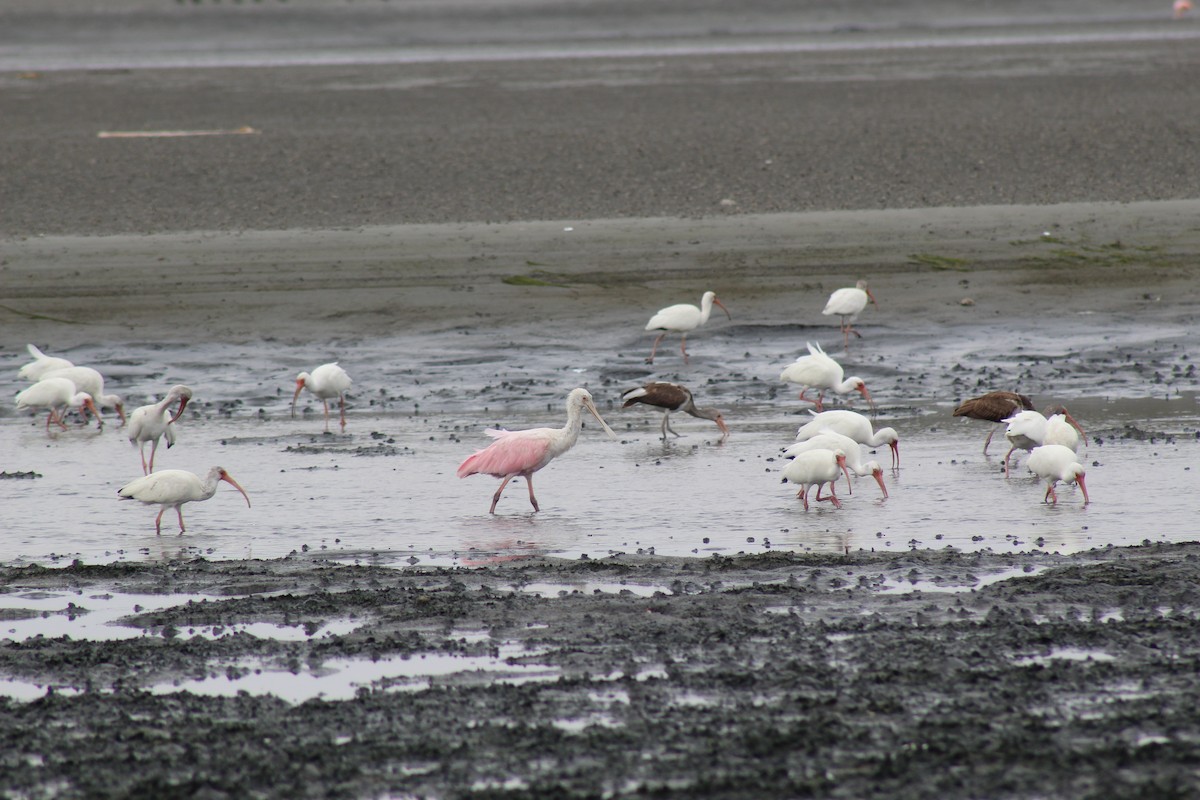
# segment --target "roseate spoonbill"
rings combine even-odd
[[[144,474],[153,472],[155,454],[161,437],[166,439],[168,449],[174,445],[175,439],[173,424],[182,414],[193,393],[191,389],[185,385],[172,386],[164,399],[156,403],[142,406],[134,410],[130,415],[127,428],[129,441],[139,448]],[[147,441],[151,442],[152,447],[148,466],[143,447]],[[168,408],[176,402],[180,404],[172,416]]]
[[[96,415],[98,422],[102,426],[100,414],[89,394],[77,390],[73,382],[65,378],[44,378],[16,395],[16,406],[18,410],[31,409],[49,409],[46,425],[48,431],[51,422],[55,422],[64,430],[68,429],[62,417],[65,409],[73,407],[88,408]]]
[[[841,503],[836,497],[834,485],[839,475],[839,471],[845,474],[848,484],[850,480],[846,465],[846,454],[840,450],[815,449],[798,454],[783,470],[783,482],[791,482],[801,486],[796,496],[803,501],[804,510],[808,511],[807,491],[812,485],[817,487],[816,501],[830,500],[836,508],[841,508]],[[821,497],[821,486],[828,482],[830,493],[828,497]]]
[[[780,376],[781,381],[797,384],[802,386],[799,399],[806,400],[805,393],[808,389],[818,389],[819,395],[813,403],[817,412],[823,411],[823,392],[828,389],[840,394],[847,394],[853,391],[859,391],[874,410],[874,403],[863,380],[857,377],[843,378],[844,372],[843,367],[825,353],[819,344],[806,343],[810,355],[800,357],[784,369]]]
[[[689,304],[677,304],[662,309],[652,316],[644,329],[648,331],[657,330],[663,331],[655,341],[650,355],[645,362],[652,365],[658,346],[668,332],[682,332],[681,349],[685,364],[689,362],[686,347],[686,338],[688,333],[707,322],[714,304],[722,308],[731,320],[731,315],[728,310],[720,301],[712,291],[706,291],[702,297],[700,307]]]
[[[831,294],[821,314],[829,316],[836,315],[841,317],[841,328],[844,338],[844,346],[848,351],[848,334],[853,333],[861,339],[861,334],[853,328],[853,323],[861,312],[865,309],[868,299],[878,307],[878,303],[869,289],[865,280],[858,280],[855,287],[849,287],[838,289]]]
[[[306,388],[323,403],[325,418],[326,432],[329,425],[329,411],[328,400],[336,397],[339,401],[341,427],[343,432],[346,424],[344,408],[344,394],[353,382],[344,369],[339,366],[336,361],[318,366],[312,373],[302,372],[297,376],[295,391],[292,402],[291,413],[294,418],[296,401],[301,391]]]
[[[871,421],[861,414],[847,410],[834,410],[817,413],[811,410],[812,419],[798,430],[796,440],[801,441],[811,438],[826,430],[832,430],[869,447],[877,447],[885,443],[889,445],[892,451],[892,466],[897,469],[899,464],[898,445],[898,434],[892,427],[886,427],[873,432]]]
[[[1033,410],[1034,406],[1028,396],[1010,391],[995,391],[964,401],[953,410],[953,416],[989,421],[995,423],[1001,423],[1022,410]],[[993,426],[986,438],[983,451],[986,455],[995,430]]]
[[[792,458],[810,450],[823,449],[834,451],[841,451],[845,454],[847,467],[861,478],[870,475],[877,481],[884,499],[889,496],[883,478],[882,467],[874,460],[863,463],[859,442],[832,430],[825,430],[809,439],[791,445],[783,450],[784,457]],[[848,491],[852,495],[852,486]]]
[[[1174,0],[1172,8],[1174,19],[1181,19],[1187,15],[1193,8],[1192,0]]]
[[[1004,459],[1006,476],[1010,474],[1010,458],[1013,452],[1019,449],[1029,451],[1046,443],[1047,417],[1040,412],[1027,410],[1019,412],[1006,420],[1007,426],[1005,434],[1011,445]],[[1062,416],[1066,426],[1072,426],[1082,435],[1082,428],[1062,405],[1047,410],[1053,416]],[[1057,428],[1058,445],[1067,441],[1066,434]]]
[[[216,493],[219,483],[223,481],[229,483],[243,495],[250,508],[250,499],[244,490],[223,467],[213,466],[203,479],[188,471],[172,469],[151,473],[128,483],[118,491],[119,499],[133,499],[148,505],[157,504],[162,506],[155,520],[157,535],[161,535],[161,519],[167,508],[174,508],[177,512],[181,536],[185,531],[181,507],[186,502],[209,500]]]
[[[73,366],[46,372],[43,377],[65,378],[73,382],[78,390],[87,393],[92,399],[97,408],[114,408],[122,423],[126,423],[126,416],[124,411],[123,400],[118,394],[106,394],[104,390],[104,376],[98,371],[89,367]]]
[[[1085,472],[1074,451],[1068,447],[1056,444],[1049,444],[1036,447],[1031,450],[1027,465],[1028,469],[1047,482],[1047,489],[1042,502],[1052,501],[1056,506],[1057,498],[1054,488],[1059,480],[1069,483],[1077,483],[1083,495],[1085,506],[1090,502],[1085,483]]]
[[[688,388],[678,384],[667,382],[650,382],[641,387],[628,390],[621,395],[623,402],[622,408],[628,408],[635,404],[643,404],[658,407],[664,410],[662,426],[662,438],[666,440],[668,431],[675,436],[681,436],[669,426],[669,416],[672,411],[682,411],[695,417],[714,421],[724,437],[729,435],[729,430],[720,411],[709,408],[699,408],[695,405],[692,393]]]
[[[553,459],[569,450],[577,441],[582,425],[582,412],[585,408],[597,419],[610,438],[615,439],[616,435],[602,419],[589,392],[581,387],[570,391],[566,402],[567,420],[563,428],[539,428],[516,431],[489,429],[484,432],[496,441],[468,457],[458,467],[457,474],[460,479],[475,474],[486,474],[503,480],[493,497],[489,513],[493,514],[504,489],[513,477],[522,476],[527,482],[530,501],[535,511],[540,511],[532,483],[532,474],[549,464]]]
[[[74,366],[73,362],[63,358],[48,356],[33,344],[27,344],[27,350],[34,360],[20,368],[18,372],[18,378],[29,382],[35,382],[41,379],[47,372],[58,369],[68,368]]]

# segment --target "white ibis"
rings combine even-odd
[[[297,376],[295,392],[293,398],[291,412],[294,418],[296,401],[301,391],[306,388],[323,403],[326,428],[328,432],[329,420],[329,400],[336,397],[339,401],[341,429],[344,430],[346,423],[344,407],[344,394],[352,384],[351,378],[335,361],[317,367],[312,373],[302,372]]]
[[[873,410],[874,404],[863,379],[857,377],[843,378],[844,372],[843,367],[825,353],[819,344],[806,343],[810,355],[800,357],[784,369],[780,376],[780,380],[802,386],[799,400],[808,400],[814,403],[817,412],[823,411],[823,394],[826,389],[841,394],[847,394],[854,391],[861,393]],[[815,401],[805,397],[807,389],[816,389],[819,393]]]
[[[1015,450],[1029,451],[1046,443],[1046,439],[1048,420],[1046,416],[1036,411],[1025,410],[1017,413],[1005,421],[1007,425],[1005,435],[1011,446],[1004,459],[1005,474],[1010,475],[1010,457]],[[1061,416],[1066,427],[1073,426],[1079,434],[1083,433],[1082,428],[1062,405],[1049,409],[1053,416]],[[1057,428],[1058,445],[1068,440],[1067,435]]]
[[[597,419],[610,438],[615,439],[616,435],[606,424],[596,408],[591,395],[586,389],[576,388],[570,392],[566,401],[567,421],[563,428],[539,428],[517,431],[498,429],[488,429],[484,432],[494,439],[493,443],[465,459],[457,469],[458,478],[463,478],[475,474],[486,474],[503,480],[493,497],[489,513],[495,514],[496,505],[509,481],[518,476],[524,477],[527,483],[530,501],[535,511],[540,511],[532,483],[532,474],[549,464],[554,458],[566,452],[576,443],[582,427],[582,412],[585,408]]]
[[[185,385],[172,386],[164,399],[156,403],[142,406],[136,409],[130,414],[127,429],[127,434],[130,442],[139,448],[144,474],[153,472],[155,456],[160,438],[165,438],[168,449],[175,444],[175,436],[173,424],[182,414],[193,393],[191,389]],[[148,466],[144,451],[144,444],[149,441],[152,447]],[[173,415],[169,409],[176,401],[180,404]]]
[[[1010,391],[995,391],[963,401],[953,412],[953,416],[1002,423],[1022,410],[1033,410],[1034,406],[1028,396]],[[995,430],[993,426],[986,438],[983,451],[986,455]]]
[[[678,384],[667,382],[650,382],[641,387],[628,390],[621,395],[623,402],[622,408],[628,408],[635,404],[643,404],[658,407],[664,410],[662,426],[662,439],[666,440],[668,431],[675,436],[681,436],[669,426],[669,418],[672,411],[682,411],[694,417],[714,421],[724,437],[729,435],[729,430],[720,411],[710,408],[699,408],[695,405],[692,393],[688,388]]]
[[[58,369],[47,372],[44,377],[65,378],[73,382],[78,390],[87,393],[92,399],[97,408],[114,408],[122,423],[126,422],[123,400],[118,394],[106,394],[104,390],[104,378],[100,372],[90,367],[71,366],[66,368]]]
[[[185,531],[181,507],[186,502],[207,500],[214,496],[221,481],[227,482],[241,492],[250,508],[250,499],[244,490],[223,467],[213,466],[203,479],[188,471],[171,469],[150,473],[127,484],[118,490],[119,499],[133,499],[148,505],[158,504],[162,506],[155,520],[156,534],[161,535],[161,519],[167,508],[174,508],[178,515],[181,536]]]
[[[881,466],[873,460],[864,463],[859,443],[850,438],[832,430],[825,430],[809,439],[791,445],[783,450],[783,455],[788,458],[793,458],[802,453],[817,449],[823,449],[843,452],[846,457],[846,466],[859,477],[872,476],[878,484],[885,499],[889,496],[883,478],[883,472]],[[852,495],[852,486],[848,490]]]
[[[1057,482],[1077,483],[1084,497],[1084,505],[1090,503],[1085,482],[1085,471],[1074,450],[1063,445],[1048,444],[1032,448],[1027,464],[1028,469],[1047,482],[1047,489],[1042,502],[1052,501],[1056,506],[1057,498],[1054,488]]]
[[[102,425],[100,414],[90,395],[77,389],[73,382],[65,378],[44,378],[16,395],[16,406],[18,410],[31,409],[49,409],[46,425],[48,432],[51,421],[56,423],[64,430],[68,429],[62,417],[68,407],[89,408],[95,414],[100,425]]]
[[[783,470],[783,482],[791,482],[801,486],[796,496],[802,500],[805,511],[809,510],[807,491],[812,485],[817,487],[816,501],[830,500],[836,508],[841,508],[841,503],[836,497],[834,485],[840,472],[845,474],[848,485],[850,480],[846,465],[846,454],[840,450],[815,449],[798,454]],[[821,497],[821,486],[829,482],[829,497]]]
[[[19,379],[30,382],[35,382],[41,379],[47,372],[58,369],[68,368],[74,366],[73,362],[63,358],[48,356],[33,344],[27,344],[27,350],[34,360],[20,368],[18,375]]]
[[[722,308],[731,320],[731,314],[711,290],[703,294],[699,307],[689,304],[677,304],[662,309],[652,316],[644,329],[648,331],[659,330],[663,331],[655,340],[650,356],[646,359],[646,363],[652,364],[659,344],[668,332],[678,332],[682,334],[681,347],[684,363],[688,363],[688,355],[686,349],[686,338],[688,333],[706,323],[711,313],[714,304]]]
[[[874,431],[870,420],[861,414],[847,410],[834,410],[817,413],[810,410],[813,419],[798,429],[796,440],[801,441],[811,438],[826,430],[832,430],[869,447],[877,447],[885,443],[889,445],[892,451],[892,466],[897,469],[899,465],[898,444],[898,434],[893,428],[887,427]]]
[[[1047,417],[1043,445],[1057,444],[1069,447],[1074,452],[1078,452],[1081,444],[1087,445],[1086,435],[1081,426],[1063,407],[1059,407],[1059,412]]]
[[[822,312],[823,315],[831,316],[836,315],[841,317],[841,328],[844,338],[844,346],[848,351],[848,334],[853,333],[861,339],[861,334],[853,328],[853,323],[857,317],[866,307],[868,300],[878,306],[877,302],[869,289],[865,280],[858,280],[855,287],[849,287],[838,289],[831,294]]]

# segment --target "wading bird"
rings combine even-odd
[[[123,425],[126,421],[123,400],[118,394],[106,394],[104,390],[104,377],[99,371],[89,367],[73,366],[46,372],[43,377],[65,378],[73,382],[78,390],[87,393],[92,399],[97,408],[114,408]]]
[[[1031,399],[1025,395],[1009,391],[994,391],[962,402],[953,412],[953,416],[1002,423],[1020,411],[1034,409]],[[995,431],[993,426],[985,440],[983,452],[986,455]]]
[[[32,382],[38,381],[48,372],[58,369],[73,367],[73,362],[63,358],[48,356],[33,344],[27,344],[27,350],[34,360],[20,368],[18,372],[18,378],[25,381]]]
[[[884,499],[889,496],[883,478],[882,469],[878,462],[872,460],[864,463],[859,443],[848,437],[831,430],[825,430],[811,438],[791,445],[783,450],[784,457],[793,458],[802,453],[818,449],[824,449],[834,451],[841,451],[845,454],[847,467],[859,477],[871,476],[877,481]],[[852,495],[852,485],[848,490]]]
[[[648,331],[659,330],[663,331],[655,340],[650,356],[646,359],[646,363],[652,364],[658,347],[663,338],[670,332],[682,332],[681,351],[685,364],[689,362],[686,347],[686,338],[688,333],[707,322],[714,304],[722,308],[731,321],[731,314],[712,291],[706,291],[702,297],[700,307],[689,304],[677,304],[662,309],[652,316],[644,329]]]
[[[829,316],[838,315],[841,319],[841,328],[844,338],[844,346],[848,351],[848,335],[852,333],[861,339],[861,334],[853,328],[853,323],[857,317],[865,308],[868,300],[878,306],[877,302],[869,289],[865,280],[858,280],[855,287],[840,288],[832,293],[821,314]]]
[[[582,410],[588,410],[612,439],[616,439],[616,435],[603,420],[595,406],[591,395],[586,389],[578,388],[571,391],[566,401],[567,419],[564,428],[539,428],[516,431],[500,429],[488,429],[484,432],[495,440],[492,444],[468,457],[458,467],[457,474],[460,479],[475,474],[486,474],[503,480],[494,495],[489,512],[493,515],[504,488],[515,477],[523,477],[527,482],[530,501],[535,511],[540,511],[534,492],[532,474],[549,464],[553,459],[569,450],[577,441],[582,425]]]
[[[808,511],[807,491],[812,485],[817,487],[816,501],[830,500],[836,508],[841,508],[841,503],[836,497],[834,486],[840,472],[845,474],[848,485],[850,480],[846,465],[846,454],[840,450],[815,449],[798,454],[783,470],[783,482],[791,482],[801,486],[796,496],[803,501],[804,510]],[[821,486],[829,482],[829,497],[821,497]]]
[[[796,441],[803,441],[811,438],[826,430],[832,430],[869,447],[877,447],[885,443],[889,445],[892,451],[893,468],[898,468],[899,463],[898,446],[898,434],[893,428],[887,427],[874,431],[870,420],[859,413],[847,410],[834,410],[817,413],[810,410],[813,419],[798,429]]]
[[[329,400],[336,397],[339,402],[341,428],[344,430],[346,423],[344,407],[344,394],[352,384],[351,378],[335,361],[317,367],[312,373],[302,372],[297,376],[296,385],[291,408],[291,414],[294,418],[297,398],[302,390],[306,388],[323,403],[325,420],[325,430],[329,430]]]
[[[1008,419],[1004,420],[1007,424],[1005,435],[1011,446],[1004,459],[1006,476],[1010,474],[1010,456],[1017,450],[1031,451],[1035,448],[1047,443],[1048,417],[1039,412],[1027,410],[1019,412]],[[1072,427],[1082,438],[1083,430],[1079,424],[1062,405],[1048,409],[1051,417],[1061,417],[1052,428],[1055,432],[1055,443],[1060,445],[1075,442],[1070,445],[1073,452],[1079,441],[1061,428]]]
[[[800,357],[781,372],[780,380],[802,386],[798,399],[813,402],[817,412],[823,411],[823,394],[826,389],[841,394],[847,394],[854,391],[860,392],[873,410],[874,403],[863,380],[857,377],[843,378],[844,372],[843,367],[825,353],[819,344],[806,343],[810,355]],[[808,389],[818,389],[818,396],[814,401],[804,396]]]
[[[1042,501],[1056,505],[1057,497],[1054,488],[1058,481],[1077,484],[1083,496],[1085,507],[1089,502],[1085,481],[1085,472],[1074,451],[1065,445],[1049,444],[1033,448],[1027,463],[1028,469],[1047,482],[1047,489]]]
[[[144,474],[153,472],[155,456],[160,438],[165,438],[168,450],[175,444],[175,436],[173,424],[182,414],[187,404],[193,396],[192,390],[185,385],[174,385],[168,392],[164,399],[156,403],[142,406],[134,410],[130,415],[127,428],[128,440],[139,448]],[[145,442],[151,442],[151,451],[148,466],[144,451]],[[176,402],[180,404],[172,416],[168,408]]]
[[[49,409],[46,425],[48,432],[51,421],[56,423],[64,430],[68,429],[62,417],[66,409],[76,407],[90,409],[96,416],[99,426],[103,426],[100,414],[90,395],[77,389],[73,382],[65,378],[44,378],[15,396],[17,410],[32,409]]]
[[[678,384],[667,382],[650,382],[641,387],[628,390],[621,395],[623,403],[622,408],[628,408],[635,404],[643,404],[663,409],[662,438],[666,440],[668,432],[676,436],[681,436],[669,425],[669,418],[672,411],[682,411],[695,417],[714,421],[724,437],[729,435],[729,430],[720,411],[709,408],[699,408],[695,405],[692,393],[688,388]]]
[[[181,536],[185,531],[181,508],[184,503],[207,500],[214,496],[221,481],[227,482],[241,492],[250,508],[250,500],[244,489],[233,479],[223,467],[213,466],[204,479],[188,471],[171,469],[151,473],[133,481],[118,490],[119,499],[133,499],[148,505],[157,504],[162,506],[155,520],[156,534],[161,535],[161,524],[162,516],[168,508],[175,508],[178,518]]]

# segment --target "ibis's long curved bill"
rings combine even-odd
[[[244,489],[227,473],[223,473],[220,478],[221,481],[224,481],[230,484],[238,490],[246,499],[248,507],[251,507],[250,499]]]
[[[169,420],[168,424],[172,424],[179,419],[190,399],[188,396],[182,396],[180,400],[180,404],[176,412]]]
[[[607,434],[609,438],[615,440],[617,436],[601,417],[593,401],[586,397],[583,402],[585,406],[600,424]]]
[[[296,383],[296,387],[291,405],[291,416],[295,417],[295,408],[298,397],[304,386],[304,381],[298,380]]]

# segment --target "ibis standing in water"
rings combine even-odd
[[[861,393],[873,410],[874,404],[863,379],[857,377],[843,378],[844,372],[843,367],[825,353],[819,344],[806,343],[810,355],[800,357],[784,369],[780,376],[780,380],[801,386],[799,399],[813,402],[817,412],[823,411],[823,392],[828,389],[839,394],[847,394],[854,391]],[[818,390],[818,396],[814,401],[804,396],[809,388]]]
[[[150,473],[127,484],[117,491],[119,498],[136,500],[148,505],[157,504],[162,506],[155,520],[156,534],[161,535],[161,522],[163,515],[168,508],[175,508],[178,518],[181,536],[185,531],[181,507],[186,502],[207,500],[214,496],[220,482],[226,482],[241,492],[250,508],[250,500],[244,489],[235,481],[223,467],[213,466],[203,479],[188,471],[171,469]]]
[[[855,287],[849,287],[838,289],[831,294],[822,312],[823,315],[830,316],[835,315],[841,317],[841,328],[844,338],[844,346],[848,351],[848,335],[853,332],[856,337],[861,338],[861,334],[853,328],[853,323],[864,309],[869,301],[878,307],[878,303],[869,289],[865,280],[858,280]]]
[[[836,508],[841,508],[841,503],[835,496],[834,485],[840,473],[844,473],[849,484],[849,473],[846,467],[846,454],[840,450],[813,449],[799,454],[783,469],[783,482],[791,482],[801,486],[796,496],[801,499],[805,510],[810,510],[806,492],[812,485],[817,487],[816,501],[830,500]],[[821,486],[829,482],[829,496],[821,497]]]
[[[320,365],[310,373],[302,372],[297,376],[291,411],[294,418],[297,398],[303,389],[307,389],[324,404],[325,430],[329,430],[329,399],[337,398],[339,402],[341,428],[344,432],[346,424],[344,405],[344,394],[352,384],[351,377],[335,362]]]
[[[126,421],[123,400],[119,395],[105,393],[104,377],[99,371],[89,367],[72,366],[65,368],[52,370],[44,373],[43,378],[65,378],[73,382],[78,390],[88,394],[97,408],[114,408],[123,425]]]
[[[1077,483],[1083,496],[1085,507],[1089,502],[1085,481],[1085,471],[1074,450],[1066,446],[1057,444],[1048,444],[1032,448],[1027,464],[1028,469],[1047,482],[1047,489],[1042,501],[1057,505],[1057,498],[1054,488],[1057,482]]]
[[[1022,410],[1033,410],[1034,406],[1028,396],[1010,391],[995,391],[964,401],[954,409],[953,416],[1002,423]],[[995,430],[993,426],[985,440],[983,452],[986,455]]]
[[[731,315],[728,310],[720,301],[712,291],[706,291],[702,297],[700,307],[689,304],[677,304],[662,309],[652,316],[644,329],[648,331],[662,331],[656,339],[646,363],[652,364],[660,342],[669,332],[678,332],[682,334],[681,347],[684,363],[688,363],[688,354],[686,350],[686,338],[688,333],[706,323],[711,313],[714,304],[722,308],[731,320]]]
[[[486,474],[503,480],[493,497],[489,512],[493,515],[504,488],[514,478],[519,476],[526,479],[530,501],[535,511],[540,511],[532,482],[532,474],[549,464],[553,459],[569,450],[576,443],[581,430],[583,409],[589,411],[613,440],[616,436],[599,414],[591,395],[586,389],[576,388],[569,393],[566,404],[567,420],[563,428],[539,428],[516,431],[489,428],[485,431],[494,441],[487,447],[466,458],[457,469],[459,479],[476,474]]]
[[[1083,429],[1063,405],[1049,409],[1051,419],[1055,419],[1055,425],[1050,427],[1048,418],[1040,412],[1029,410],[1020,411],[1008,419],[1004,420],[1007,424],[1005,435],[1011,446],[1004,459],[1005,474],[1010,475],[1010,456],[1017,450],[1031,451],[1038,446],[1049,443],[1068,445],[1074,452],[1083,433]],[[1054,432],[1054,441],[1047,442],[1048,429]],[[1062,428],[1074,428],[1074,433],[1069,433]]]
[[[161,437],[166,439],[168,450],[175,444],[175,436],[173,424],[182,414],[193,393],[191,389],[185,385],[174,385],[168,392],[165,398],[157,403],[142,406],[134,410],[129,417],[127,431],[129,441],[139,448],[144,474],[153,472],[156,451]],[[148,465],[144,451],[144,444],[149,441],[152,446]],[[169,409],[176,402],[180,403],[173,415]]]
[[[888,444],[892,451],[892,468],[899,468],[898,443],[898,434],[891,426],[874,431],[870,420],[861,414],[847,410],[834,410],[817,413],[810,410],[813,419],[798,429],[796,441],[802,441],[812,438],[826,430],[832,430],[869,447],[877,447],[883,444]]]
[[[56,423],[64,430],[68,429],[62,417],[68,408],[90,409],[96,416],[98,424],[102,427],[100,414],[90,395],[83,391],[79,391],[73,382],[66,378],[44,378],[15,396],[17,410],[32,409],[49,409],[46,425],[47,433],[52,422]]]
[[[841,451],[846,455],[846,466],[859,477],[872,476],[880,487],[882,495],[886,500],[888,493],[883,478],[881,466],[874,460],[863,463],[860,444],[852,439],[832,430],[825,430],[813,437],[793,444],[783,450],[784,457],[793,458],[802,453],[817,449],[824,449],[834,451]],[[852,486],[847,489],[852,495]]]
[[[729,430],[720,411],[710,408],[699,408],[695,405],[692,392],[682,385],[668,382],[650,382],[641,387],[628,390],[621,395],[623,402],[622,408],[628,408],[636,404],[643,404],[664,409],[662,428],[662,439],[666,441],[668,432],[677,437],[681,436],[669,425],[669,418],[672,411],[682,411],[694,417],[710,420],[716,423],[722,434],[722,438],[729,435]]]

